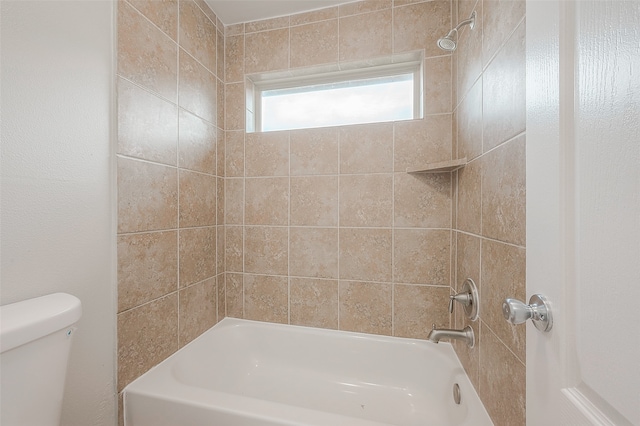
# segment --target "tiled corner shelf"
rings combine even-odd
[[[450,160],[434,163],[428,163],[421,167],[417,168],[407,168],[407,173],[441,173],[452,172],[459,169],[463,167],[467,164],[467,160],[465,156],[464,158]]]

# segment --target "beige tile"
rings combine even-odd
[[[250,225],[275,225],[286,226],[289,222],[289,178],[249,178],[245,179],[245,224]]]
[[[452,141],[451,146],[452,144],[452,158],[460,158],[458,153],[459,149],[458,144],[458,109],[456,106],[456,110],[452,113]],[[452,172],[452,176],[457,176],[457,171]]]
[[[451,235],[450,258],[450,276],[452,293],[454,289],[455,291],[457,280],[458,280],[457,273],[457,239],[456,235],[457,231],[455,229],[451,229],[452,233]],[[453,325],[455,319],[452,315],[450,319]]]
[[[225,37],[230,36],[238,35],[240,34],[244,34],[245,23],[240,23],[238,24],[234,24],[227,26],[225,26]]]
[[[393,167],[393,123],[379,123],[375,124],[369,124],[341,127],[339,132],[340,144],[340,173],[379,173],[392,171]]]
[[[451,192],[451,173],[417,174],[397,173],[394,177],[394,225],[400,227],[447,228],[451,226],[451,211],[452,207]]]
[[[429,333],[433,324],[440,328],[449,328],[449,314],[448,309],[449,287],[438,287],[395,284],[394,289],[394,336],[425,339]]]
[[[483,163],[482,159],[478,159],[469,163],[463,168],[458,170],[458,193],[457,216],[457,229],[475,234],[481,234],[482,203],[482,169]]]
[[[288,275],[288,228],[280,227],[250,227],[245,227],[244,260],[244,271],[251,273],[277,275]]]
[[[138,87],[124,79],[118,77],[118,153],[128,156],[175,166],[178,135],[178,118],[176,106]]]
[[[194,0],[197,5],[218,29],[219,30],[224,29],[224,27],[222,26],[217,26],[222,23],[217,19],[217,18],[215,14],[210,8],[206,2],[205,0]]]
[[[455,107],[459,104],[458,99],[458,82],[457,75],[458,77],[459,52],[455,51],[451,56],[451,68],[452,72],[451,77],[451,86],[452,92],[451,90],[452,107],[455,112]]]
[[[222,132],[222,128],[224,128],[225,114],[225,101],[226,103],[225,94],[225,85],[223,81],[216,78],[217,83],[216,96],[216,125]]]
[[[288,277],[283,277],[244,274],[244,287],[245,299],[244,303],[245,311],[245,318],[253,320],[281,323],[288,323]]]
[[[318,129],[309,129],[290,131],[290,159],[291,175],[298,175],[337,174],[339,157],[338,132],[337,128],[322,128]]]
[[[482,277],[483,283],[482,290],[482,319],[523,363],[526,356],[526,327],[512,325],[504,320],[502,313],[502,303],[506,297],[526,301],[526,287],[525,283],[526,267],[526,253],[525,249],[484,239],[482,245]]]
[[[217,244],[215,227],[205,227],[201,228],[180,229],[179,234],[179,277],[180,289],[189,285],[214,276],[216,267],[216,252]]]
[[[244,297],[243,280],[244,274],[226,273],[225,276],[226,316],[238,318],[244,318]]]
[[[289,64],[289,29],[286,28],[269,31],[245,34],[245,72],[246,74],[287,69]]]
[[[226,270],[230,272],[243,272],[243,257],[244,253],[243,246],[243,226],[226,226],[225,259]]]
[[[177,40],[178,14],[178,0],[162,0],[158,1],[140,0],[128,0],[128,3],[132,5],[166,34],[174,40]],[[119,2],[119,7],[122,2]]]
[[[482,78],[480,78],[473,86],[459,106],[457,110],[457,144],[459,157],[466,157],[468,161],[472,160],[482,154],[482,145],[483,137],[482,133],[483,119],[483,111]]]
[[[221,321],[222,319],[226,317],[226,294],[225,275],[221,274],[216,277],[217,297],[217,322]]]
[[[288,28],[290,20],[289,16],[282,16],[278,17],[255,21],[245,23],[245,33],[251,33],[256,32],[273,30],[283,28]]]
[[[469,348],[464,342],[458,341],[453,342],[453,347],[466,373],[478,394],[480,390],[480,380],[479,376],[480,364],[480,354],[482,350],[483,339],[480,331],[481,321],[472,322],[467,319],[462,309],[454,310],[454,316],[456,320],[455,328],[462,329],[468,325],[473,329],[475,340],[475,344],[473,348]]]
[[[217,56],[216,61],[217,61],[216,75],[220,81],[225,82],[225,70],[226,72],[225,63],[225,39],[223,34],[218,27],[216,34],[216,50]]]
[[[225,225],[242,225],[244,222],[244,179],[240,178],[229,178],[224,179],[225,189],[224,199],[225,207],[224,209]]]
[[[441,57],[426,58],[424,62],[424,114],[435,114],[450,113],[452,110],[452,73],[451,56],[439,56]]]
[[[524,426],[526,422],[525,414],[526,400],[526,370],[525,365],[518,361],[513,355],[496,337],[483,322],[481,328],[482,342],[480,356],[481,361],[480,368],[480,387],[479,394],[485,407],[495,426]]]
[[[216,217],[216,225],[224,225],[224,207],[225,193],[224,178],[216,177],[216,208],[217,212]]]
[[[216,41],[216,30],[215,26],[199,7],[193,1],[187,0],[180,1],[179,12],[179,42],[181,47],[194,57],[211,72],[215,73],[217,70],[216,64],[217,58],[216,50],[217,46]]]
[[[290,45],[290,67],[299,67],[330,63],[334,63],[338,61],[338,19],[333,19],[299,26],[291,28]]]
[[[230,131],[226,133],[225,164],[225,177],[240,177],[244,176],[244,147],[245,143],[244,141],[245,135],[243,131]]]
[[[180,227],[207,226],[216,225],[216,180],[215,176],[207,175],[190,171],[180,170],[179,175],[179,221]]]
[[[293,276],[327,278],[338,278],[338,228],[313,228],[307,227],[301,228],[295,227],[291,227],[289,231],[289,245],[290,251],[289,270],[289,274]]]
[[[394,168],[398,172],[404,172],[409,168],[419,168],[428,163],[443,161],[451,159],[451,145],[452,135],[451,114],[443,114],[441,115],[427,116],[423,119],[399,122],[394,123],[395,129]]]
[[[321,9],[313,11],[292,15],[290,17],[290,24],[293,28],[293,26],[301,25],[338,18],[339,14],[338,13],[339,8],[337,7],[328,7]]]
[[[246,135],[245,152],[245,176],[289,176],[289,132],[269,132],[267,133],[249,133]]]
[[[217,155],[216,153],[217,159],[217,174],[220,178],[225,176],[225,134],[226,132],[219,128],[217,130]]]
[[[340,211],[339,216],[340,226],[373,227],[390,227],[392,223],[393,199],[393,174],[372,174],[370,175],[344,175],[340,177],[339,188],[339,197]]]
[[[451,20],[450,1],[442,0],[428,1],[430,2],[417,3],[406,6],[394,8],[394,42],[393,47],[395,53],[425,49],[426,56],[439,56],[443,53],[437,46],[437,40],[447,34],[450,28]]]
[[[332,280],[311,279],[301,278],[290,278],[290,324],[333,329],[338,329],[338,281]]]
[[[178,349],[178,301],[177,292],[139,307],[117,315],[118,339],[118,391],[120,391],[127,385],[142,374],[168,357]]]
[[[244,40],[245,42],[244,34],[234,36],[229,36],[225,38],[225,83],[239,82],[243,81],[244,73]]]
[[[178,188],[177,169],[168,167],[124,158],[118,158],[118,233],[135,232],[176,228],[178,217]]]
[[[180,106],[186,110],[216,125],[217,113],[217,83],[214,75],[181,49],[179,58],[180,64],[179,82],[178,87],[179,92],[178,101]]]
[[[480,255],[480,238],[467,234],[458,232],[457,234],[457,280],[453,283],[452,288],[460,292],[464,281],[468,278],[472,279],[478,288],[481,294]]]
[[[179,167],[210,174],[216,174],[217,170],[216,157],[217,144],[218,142],[217,131],[214,125],[195,116],[183,110],[180,110],[179,119],[179,150],[178,161]]]
[[[390,282],[392,277],[392,233],[390,229],[374,229],[340,228],[340,279]],[[366,246],[367,250],[363,250]]]
[[[392,331],[392,285],[387,283],[380,283],[345,281],[339,281],[339,304],[340,326],[341,330],[387,335],[391,335]]]
[[[525,0],[483,0],[483,19],[486,23],[484,27],[483,54],[484,61],[485,66],[491,59],[525,15]]]
[[[160,232],[118,236],[117,243],[118,269],[118,313],[127,310],[163,296],[177,289],[178,268],[177,249],[177,231]]]
[[[364,0],[345,4],[339,6],[339,12],[340,16],[347,16],[387,9],[392,7],[392,0]]]
[[[291,225],[314,226],[338,226],[338,176],[309,176],[305,177],[291,177],[291,197],[290,216]]]
[[[216,228],[216,242],[217,246],[216,251],[216,275],[222,274],[225,270],[225,231],[223,225],[217,225]]]
[[[350,61],[360,59],[367,59],[392,54],[392,13],[390,9],[360,15],[341,17],[339,24],[340,28],[339,37],[339,57],[340,61]]]
[[[394,235],[394,282],[437,285],[450,285],[450,230],[401,229],[396,229]]]
[[[525,245],[526,231],[525,223],[526,209],[526,157],[525,138],[524,134],[487,154],[483,157],[482,192],[482,226],[483,234],[487,237],[520,245]]]
[[[503,142],[510,139],[524,131],[526,126],[526,89],[525,44],[525,26],[523,22],[484,72],[483,77],[483,148],[486,152]]]
[[[454,22],[459,22],[469,18],[473,10],[475,9],[479,12],[481,11],[478,0],[457,0],[458,7],[457,14],[459,16],[455,17]],[[453,12],[452,15],[453,18]]]
[[[217,296],[216,279],[212,278],[179,291],[179,342],[181,348],[217,323]]]
[[[176,64],[177,50],[176,43],[148,21],[126,2],[118,2],[118,17],[117,34],[118,42],[117,53],[118,75],[141,85],[175,103],[177,96],[176,90],[177,68]]]
[[[476,18],[473,30],[468,26],[464,27],[459,34],[457,53],[458,63],[457,87],[458,103],[463,99],[481,74],[483,69],[482,56],[482,38],[483,30],[482,7],[483,2],[478,2],[475,9],[476,13]],[[468,19],[469,15],[465,17],[461,19]]]

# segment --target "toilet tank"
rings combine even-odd
[[[59,426],[69,351],[75,330],[74,326],[81,316],[81,301],[74,296],[63,293],[57,293],[2,306],[0,310],[0,426]]]

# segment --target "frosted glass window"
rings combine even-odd
[[[420,118],[422,92],[420,66],[415,64],[410,67],[395,68],[374,72],[367,70],[364,76],[351,72],[346,75],[320,76],[270,85],[257,83],[255,89],[253,102],[255,111],[248,110],[250,116],[255,119],[254,125],[247,126],[263,132],[367,123],[406,120]]]

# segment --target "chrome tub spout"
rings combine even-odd
[[[441,339],[450,340],[459,340],[465,342],[470,348],[474,347],[475,342],[475,338],[473,330],[470,326],[466,326],[463,330],[447,329],[437,329],[434,324],[432,329],[427,337],[428,340],[434,343],[438,343]]]

